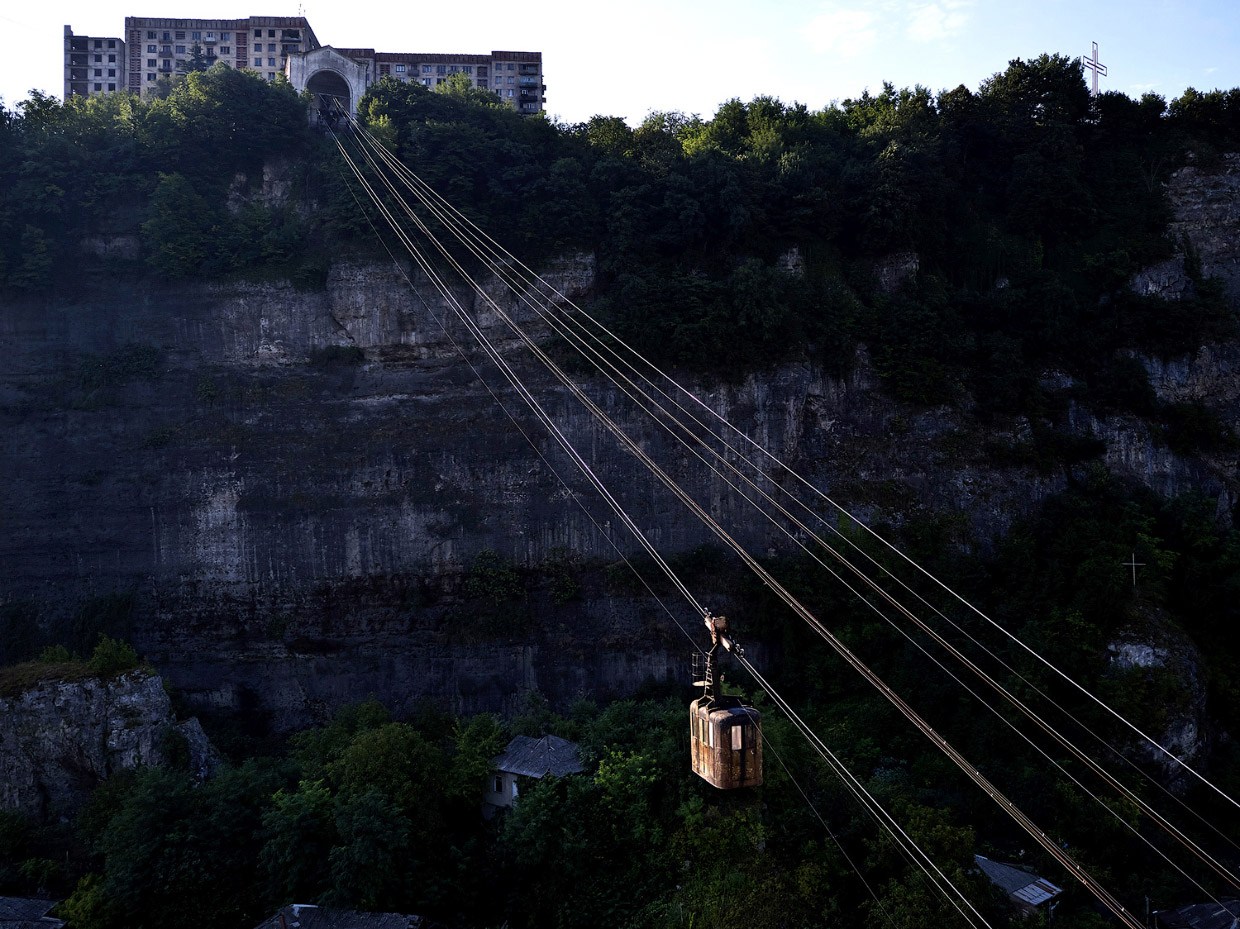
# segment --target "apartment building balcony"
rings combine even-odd
[[[83,82],[88,80],[88,69],[71,69],[70,78],[70,82]]]
[[[540,69],[538,65],[526,64],[519,64],[518,69],[518,75],[538,75]]]
[[[537,78],[519,77],[518,82],[519,87],[524,88],[537,88],[540,83]]]

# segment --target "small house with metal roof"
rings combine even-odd
[[[518,795],[518,777],[540,779],[548,775],[560,777],[585,771],[579,757],[579,745],[554,735],[546,735],[539,739],[518,735],[511,740],[505,752],[493,759],[495,770],[484,797],[486,807],[494,808],[511,807]]]
[[[1029,913],[1036,909],[1044,908],[1048,911],[1053,909],[1054,902],[1063,891],[1051,882],[1017,866],[994,861],[979,855],[974,855],[975,863],[991,882],[1007,893],[1010,899],[1022,912]]]

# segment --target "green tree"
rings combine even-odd
[[[315,899],[329,887],[330,868],[329,853],[340,841],[335,822],[335,799],[322,781],[307,782],[303,780],[295,791],[279,790],[273,798],[273,806],[264,812],[262,819],[264,841],[259,858],[267,878],[267,894],[270,904],[277,907],[292,902]]]
[[[189,58],[177,61],[177,70],[182,74],[186,74],[206,71],[211,66],[201,44],[196,41],[191,44],[189,52]]]
[[[150,253],[147,260],[163,274],[170,277],[184,277],[198,270],[211,254],[212,242],[215,226],[213,208],[183,174],[162,174],[151,201],[150,218],[142,224],[143,238]]]
[[[334,821],[341,841],[328,853],[332,886],[321,898],[326,905],[368,909],[396,908],[408,900],[408,876],[406,854],[410,846],[409,823],[402,811],[376,787],[352,797],[337,808]]]

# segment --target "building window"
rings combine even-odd
[[[220,36],[221,40],[225,42],[230,41],[230,32],[222,32]]]
[[[274,38],[276,34],[275,30],[273,29],[269,29],[268,32],[268,37],[270,38]]]
[[[503,794],[503,779],[501,775],[496,775],[493,780],[493,792],[499,794]]]
[[[211,40],[215,38],[215,36],[214,32],[210,31],[209,30],[206,34],[206,39]]]
[[[436,85],[440,85],[444,84],[446,79],[445,78],[439,77],[440,78],[436,78]]]
[[[102,49],[102,40],[96,39],[94,42],[94,47],[98,49]]]
[[[115,77],[116,75],[116,69],[108,69],[108,77]]]
[[[276,52],[276,43],[269,43],[267,47],[267,52]]]
[[[97,54],[93,56],[93,61],[101,63],[102,61],[102,54]]]
[[[175,31],[175,38],[178,40],[185,40],[185,31]]]
[[[254,32],[255,37],[258,38],[262,38],[262,30],[257,28]]]
[[[477,82],[477,87],[484,89],[488,89],[488,83],[487,79],[483,78],[479,78]]]
[[[379,64],[379,74],[384,77],[390,73],[388,64]]]
[[[443,76],[446,72],[446,65],[436,65],[436,73]]]
[[[221,46],[221,54],[226,56],[231,54],[231,46]]]
[[[275,67],[276,62],[274,58],[268,58],[268,67]]]
[[[152,39],[156,39],[157,35],[155,31],[148,31],[146,37],[148,40]]]
[[[102,89],[102,84],[100,83],[95,83],[94,86],[95,91],[101,91]]]
[[[108,40],[108,49],[112,49],[116,48],[116,40]]]
[[[163,46],[160,50],[160,54],[166,57],[172,55],[171,46]]]
[[[116,87],[115,83],[109,83],[108,86],[108,90],[111,91],[115,91]]]
[[[472,66],[467,65],[462,67],[463,73],[468,74],[472,74],[473,70]]]
[[[172,63],[170,59],[163,59],[161,65],[161,70],[166,71],[170,71],[172,68]]]
[[[263,49],[262,43],[254,43],[254,48],[253,50],[260,53]]]
[[[182,45],[178,45],[174,48],[177,54],[184,54],[186,51],[186,46]]]
[[[146,52],[153,55],[156,51],[156,45],[151,44],[147,45]]]
[[[262,58],[256,58],[252,61],[254,61],[254,68],[261,68],[262,64]]]
[[[162,41],[167,42],[171,41],[172,36],[170,32],[163,32],[162,37]]]
[[[147,73],[146,78],[147,82],[152,82],[156,80],[156,75],[153,73]]]
[[[272,71],[267,74],[267,79],[270,81],[274,81],[275,77],[275,75]]]
[[[514,96],[514,92],[512,89],[508,89],[506,93],[506,96],[510,98]]]
[[[401,73],[405,71],[405,64],[395,64],[395,71]]]
[[[455,74],[459,72],[459,67],[455,65],[449,66],[449,73]]]
[[[147,59],[147,68],[156,68],[156,59]]]
[[[108,57],[109,64],[110,63],[115,63],[116,61],[116,55],[111,53]]]
[[[94,76],[97,77],[101,77],[102,75],[102,69],[94,69]]]
[[[202,36],[200,31],[195,31],[191,33],[191,40],[201,40]]]
[[[422,81],[423,86],[430,87],[431,85],[431,78],[423,78]]]
[[[428,74],[432,73],[432,65],[422,65],[422,74]]]
[[[515,83],[515,79],[512,75],[508,76],[507,83],[511,84]]]

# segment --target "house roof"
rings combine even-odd
[[[1048,901],[1062,893],[1062,889],[1042,878],[1018,867],[994,861],[975,854],[975,862],[987,877],[1019,903],[1036,906]]]
[[[271,917],[259,925],[256,929],[420,929],[423,925],[422,917],[388,913],[370,913],[320,907],[302,904],[284,906]]]
[[[519,775],[538,778],[550,774],[558,777],[583,771],[584,767],[579,760],[577,744],[552,735],[546,735],[540,739],[524,736],[515,736],[504,753],[493,759],[498,771]]]
[[[60,901],[35,898],[0,897],[0,928],[5,929],[26,929],[31,926],[40,929],[56,929],[65,925],[63,921],[44,915]]]
[[[1240,921],[1240,900],[1232,899],[1214,903],[1188,905],[1169,910],[1160,910],[1156,912],[1157,924],[1168,929],[1234,929]]]

